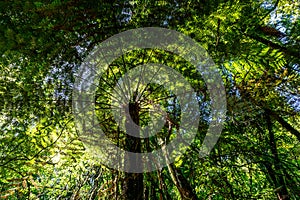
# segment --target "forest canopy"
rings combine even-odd
[[[191,0],[167,0],[157,1],[135,0],[131,1],[123,0],[50,0],[44,1],[6,0],[0,2],[0,187],[0,199],[110,199],[133,200],[148,199],[155,200],[184,199],[274,199],[283,200],[300,198],[300,9],[300,2],[292,0],[237,0],[213,0],[209,1]],[[116,122],[114,95],[123,90],[115,90],[115,86],[122,83],[130,88],[130,84],[119,80],[129,72],[149,63],[166,65],[184,77],[194,91],[199,117],[196,128],[184,130],[186,134],[195,134],[194,140],[175,161],[153,171],[141,173],[128,173],[105,165],[90,155],[78,129],[74,115],[73,93],[81,66],[98,45],[115,35],[126,31],[145,27],[163,28],[176,31],[190,38],[205,50],[216,66],[224,84],[227,111],[221,135],[209,154],[203,157],[199,156],[205,136],[212,120],[210,116],[214,111],[212,95],[206,81],[193,65],[182,57],[162,49],[139,49],[126,52],[108,65],[95,87],[93,103],[96,116],[105,135],[115,145],[127,151],[136,153],[149,152],[160,148],[182,135],[179,131],[187,104],[183,104],[176,93],[156,83],[146,84],[140,96],[133,92],[128,108],[132,121],[142,127],[151,125],[151,120],[159,120],[153,113],[164,117],[165,122],[155,136],[140,139],[127,134],[128,126],[125,121],[124,128]],[[149,75],[154,79],[160,77],[154,73]]]

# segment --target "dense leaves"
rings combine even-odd
[[[299,40],[300,17],[300,3],[296,1],[277,1],[273,0],[261,1],[193,1],[189,0],[179,1],[145,1],[141,0],[129,1],[118,0],[112,1],[79,1],[75,0],[65,1],[12,1],[0,2],[0,144],[0,198],[15,199],[278,199],[300,199],[300,150],[299,146],[300,136],[300,87],[300,44]],[[199,158],[199,152],[209,124],[210,98],[205,83],[192,65],[180,57],[161,50],[139,50],[128,52],[113,62],[100,81],[96,92],[95,107],[100,126],[114,143],[122,148],[137,152],[149,152],[172,140],[177,133],[180,125],[181,106],[173,93],[156,84],[148,84],[140,105],[131,105],[142,112],[130,112],[136,122],[144,126],[150,123],[151,119],[148,112],[157,111],[158,104],[162,113],[166,113],[168,120],[155,137],[139,140],[130,137],[118,127],[110,110],[114,86],[126,72],[142,64],[159,63],[168,65],[183,75],[196,91],[201,116],[196,138],[184,155],[177,158],[175,163],[153,172],[138,174],[131,174],[110,169],[90,157],[75,128],[72,106],[72,91],[78,68],[84,59],[97,44],[115,34],[129,29],[150,26],[170,28],[190,36],[207,50],[219,68],[226,88],[227,114],[222,135],[209,156]]]

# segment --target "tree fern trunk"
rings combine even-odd
[[[125,178],[122,189],[123,191],[122,199],[127,200],[139,200],[143,199],[143,190],[144,192],[143,183],[143,173],[125,173]],[[140,108],[138,104],[138,103],[133,101],[129,103],[129,113],[127,117],[126,124],[126,132],[129,133],[133,131],[139,131],[135,129],[133,129],[132,123],[130,123],[131,119],[135,124],[139,125],[139,112]],[[126,137],[125,144],[126,142],[126,150],[131,152],[140,153],[141,151],[141,143],[140,139],[127,134]],[[140,163],[138,162],[140,161],[135,158],[130,157],[125,164],[128,168],[132,168],[137,167]]]

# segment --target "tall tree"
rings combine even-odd
[[[299,2],[274,0],[266,1],[193,1],[189,0],[179,1],[170,0],[162,1],[104,1],[75,0],[65,1],[18,1],[0,1],[0,107],[1,111],[0,124],[0,198],[17,199],[207,199],[298,199],[300,194],[299,131],[299,51],[300,47],[299,38]],[[139,105],[133,97],[129,110],[129,115],[135,123],[145,127],[151,119],[148,113],[157,103],[167,113],[168,121],[155,137],[140,140],[128,135],[118,127],[111,112],[111,92],[113,87],[126,72],[142,64],[152,62],[166,64],[181,73],[195,89],[199,103],[199,111],[202,116],[196,138],[184,156],[177,158],[175,163],[154,172],[138,174],[132,174],[109,169],[89,157],[74,128],[71,99],[74,80],[78,67],[94,46],[113,35],[129,29],[149,26],[164,27],[176,30],[190,36],[206,49],[219,67],[225,84],[228,104],[227,120],[219,141],[209,156],[200,159],[198,154],[209,123],[210,99],[204,82],[192,66],[181,58],[164,51],[148,50],[130,52],[115,61],[101,78],[96,94],[95,105],[97,116],[105,133],[116,145],[133,152],[148,152],[161,147],[160,142],[170,142],[176,134],[180,119],[180,105],[172,93],[154,84],[147,85],[143,100]]]

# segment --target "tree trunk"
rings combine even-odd
[[[144,189],[143,186],[143,173],[125,173],[125,178],[122,189],[122,199],[125,200],[142,200],[144,195],[143,194]],[[129,103],[129,115],[128,113],[125,127],[126,125],[126,132],[128,133],[131,131],[139,131],[137,130],[132,128],[132,123],[130,123],[130,117],[134,123],[138,125],[139,125],[139,112],[140,108],[137,102],[133,101]],[[126,150],[131,152],[140,153],[141,151],[141,143],[140,139],[127,134],[126,136],[125,145]],[[140,164],[138,160],[134,158],[129,158],[127,163],[125,163],[127,166],[131,168],[139,165]]]
[[[177,169],[174,164],[168,164],[167,167],[170,174],[173,182],[177,188],[183,200],[198,200],[197,196],[196,195],[193,190],[188,181],[183,175],[180,170]],[[169,162],[169,156],[167,150],[164,148],[166,147],[162,147],[166,161]],[[173,125],[172,122],[169,121],[168,135],[170,136],[172,132]],[[162,142],[162,139],[160,139],[160,142]]]
[[[194,192],[188,181],[183,175],[180,170],[177,169],[174,165],[175,164],[169,164],[168,167],[170,173],[173,181],[177,188],[180,193],[182,199],[185,200],[198,200],[198,198]]]
[[[281,167],[281,162],[278,156],[278,154],[275,136],[273,131],[272,128],[272,124],[270,116],[271,113],[266,110],[266,118],[267,126],[269,134],[269,143],[273,157],[273,163],[275,171],[273,175],[274,178],[273,179],[276,188],[275,191],[277,194],[279,200],[288,200],[289,198],[288,192],[286,186],[284,179],[283,171]]]

